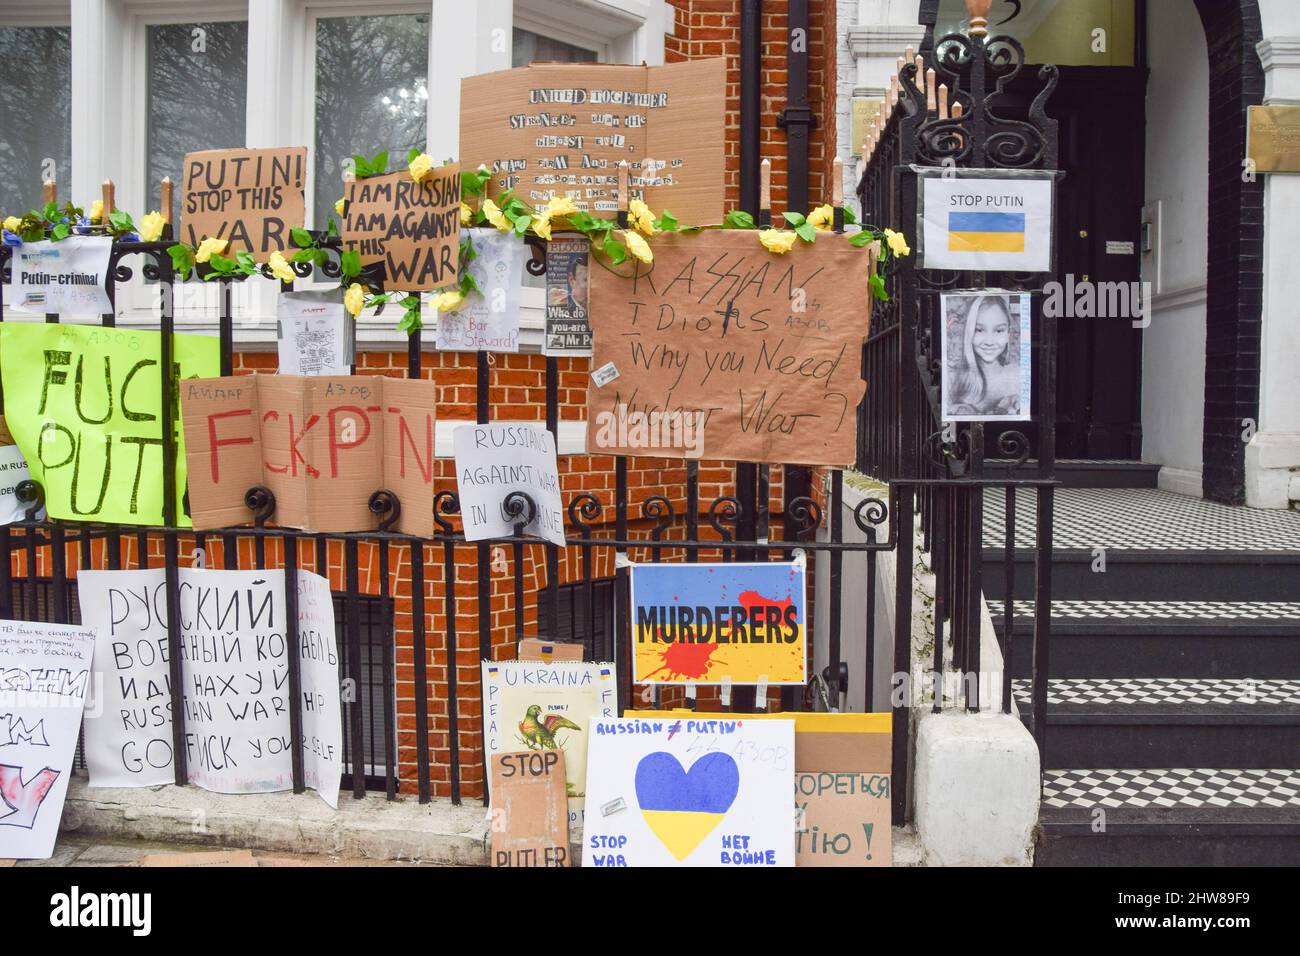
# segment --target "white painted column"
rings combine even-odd
[[[430,68],[428,122],[428,146],[430,154],[436,158],[459,157],[460,80],[464,77],[511,68],[513,0],[479,0],[471,5],[461,0],[433,0],[430,36]]]
[[[124,15],[117,0],[71,0],[71,144],[72,180],[70,184],[60,175],[59,194],[61,200],[71,199],[86,206],[101,195],[101,184],[105,178],[111,178],[120,186],[128,186],[126,161],[123,156],[123,135],[132,135],[136,128],[125,125],[123,111],[132,109],[123,93],[131,59]],[[120,207],[134,210],[129,193],[119,190],[116,201]]]
[[[856,160],[860,155],[862,142],[853,142],[852,112],[854,100],[880,101],[889,87],[890,77],[897,72],[897,60],[909,45],[919,50],[926,29],[919,24],[919,0],[840,0],[837,4],[838,21],[837,56],[837,154],[845,158],[845,197],[855,197],[858,174]]]
[[[1263,260],[1263,299],[1260,362],[1260,410],[1257,430],[1246,449],[1246,495],[1249,506],[1283,508],[1300,499],[1300,376],[1296,370],[1300,357],[1300,271],[1294,267],[1295,250],[1300,247],[1300,221],[1294,213],[1300,208],[1300,174],[1266,174],[1265,179]],[[1300,106],[1300,36],[1271,36],[1256,46],[1266,74],[1265,105]]]

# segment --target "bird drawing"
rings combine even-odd
[[[551,714],[541,717],[541,707],[535,704],[528,707],[524,719],[518,726],[526,745],[532,750],[545,749],[557,749],[559,745],[555,735],[561,729],[581,730],[579,725],[557,714]]]

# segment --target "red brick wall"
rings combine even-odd
[[[674,32],[665,38],[665,60],[669,62],[715,56],[727,57],[725,133],[726,137],[727,208],[739,206],[740,152],[739,144],[740,88],[739,60],[741,0],[669,0],[675,11]],[[835,148],[835,70],[834,55],[835,17],[833,0],[816,0],[809,4],[809,104],[818,118],[818,127],[810,132],[809,159],[809,195],[812,206],[830,201],[830,168]],[[786,105],[788,32],[786,3],[769,0],[762,5],[762,74],[760,87],[761,155],[772,163],[772,205],[777,214],[786,210],[786,134],[775,122]]]

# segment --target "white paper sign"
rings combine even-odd
[[[235,571],[180,568],[179,593],[188,781],[220,793],[251,793],[292,788],[292,753],[283,570]],[[77,579],[82,619],[99,627],[95,661],[98,717],[87,713],[84,741],[91,786],[150,786],[174,781],[168,635],[164,568],[129,571],[82,571]],[[331,807],[336,806],[342,759],[341,714],[333,612],[327,580],[303,570],[298,571],[299,635],[305,780]]]
[[[478,283],[483,295],[471,292],[460,309],[453,312],[439,312],[437,319],[436,348],[445,351],[487,351],[512,353],[518,351],[519,327],[519,311],[523,264],[530,251],[525,243],[512,233],[481,229],[461,234],[470,235],[476,255],[469,263],[468,270]]]
[[[794,866],[795,855],[795,820],[790,798],[794,783],[794,722],[790,720],[744,720],[742,715],[700,714],[689,717],[642,719],[630,716],[596,722],[588,744],[587,805],[582,857],[583,866],[706,866],[740,868]]]
[[[0,621],[0,858],[43,859],[52,855],[68,784],[89,679],[96,636],[91,628],[18,621]]]
[[[30,478],[30,473],[25,459],[16,445],[0,446],[0,526],[25,519],[28,506],[18,500],[16,493],[17,485]]]
[[[348,324],[351,320],[346,314],[337,292],[297,292],[280,294],[277,310],[277,343],[280,374],[327,376],[351,374],[351,366],[354,359],[352,338]]]
[[[1052,232],[1052,181],[1048,179],[976,178],[923,177],[923,239],[917,267],[931,269],[1046,272],[1051,270]]]
[[[79,314],[102,314],[112,312],[113,308],[107,295],[105,282],[113,240],[109,237],[71,236],[56,242],[49,240],[27,243],[13,249],[11,280],[5,292],[6,305],[19,310],[36,313]]]
[[[467,542],[512,535],[514,523],[502,509],[507,497],[513,492],[523,492],[531,497],[536,507],[535,517],[524,528],[525,534],[543,538],[561,546],[565,544],[562,503],[557,470],[556,450],[553,435],[540,425],[514,422],[459,426],[454,431],[454,452],[461,510]]]

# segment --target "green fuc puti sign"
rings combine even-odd
[[[161,333],[84,325],[5,322],[0,327],[0,375],[3,383],[5,420],[34,477],[44,487],[46,512],[54,519],[150,526],[164,524],[162,401],[160,382]],[[172,394],[179,526],[191,525],[179,504],[187,485],[177,379],[219,374],[219,340],[213,336],[174,335]]]

